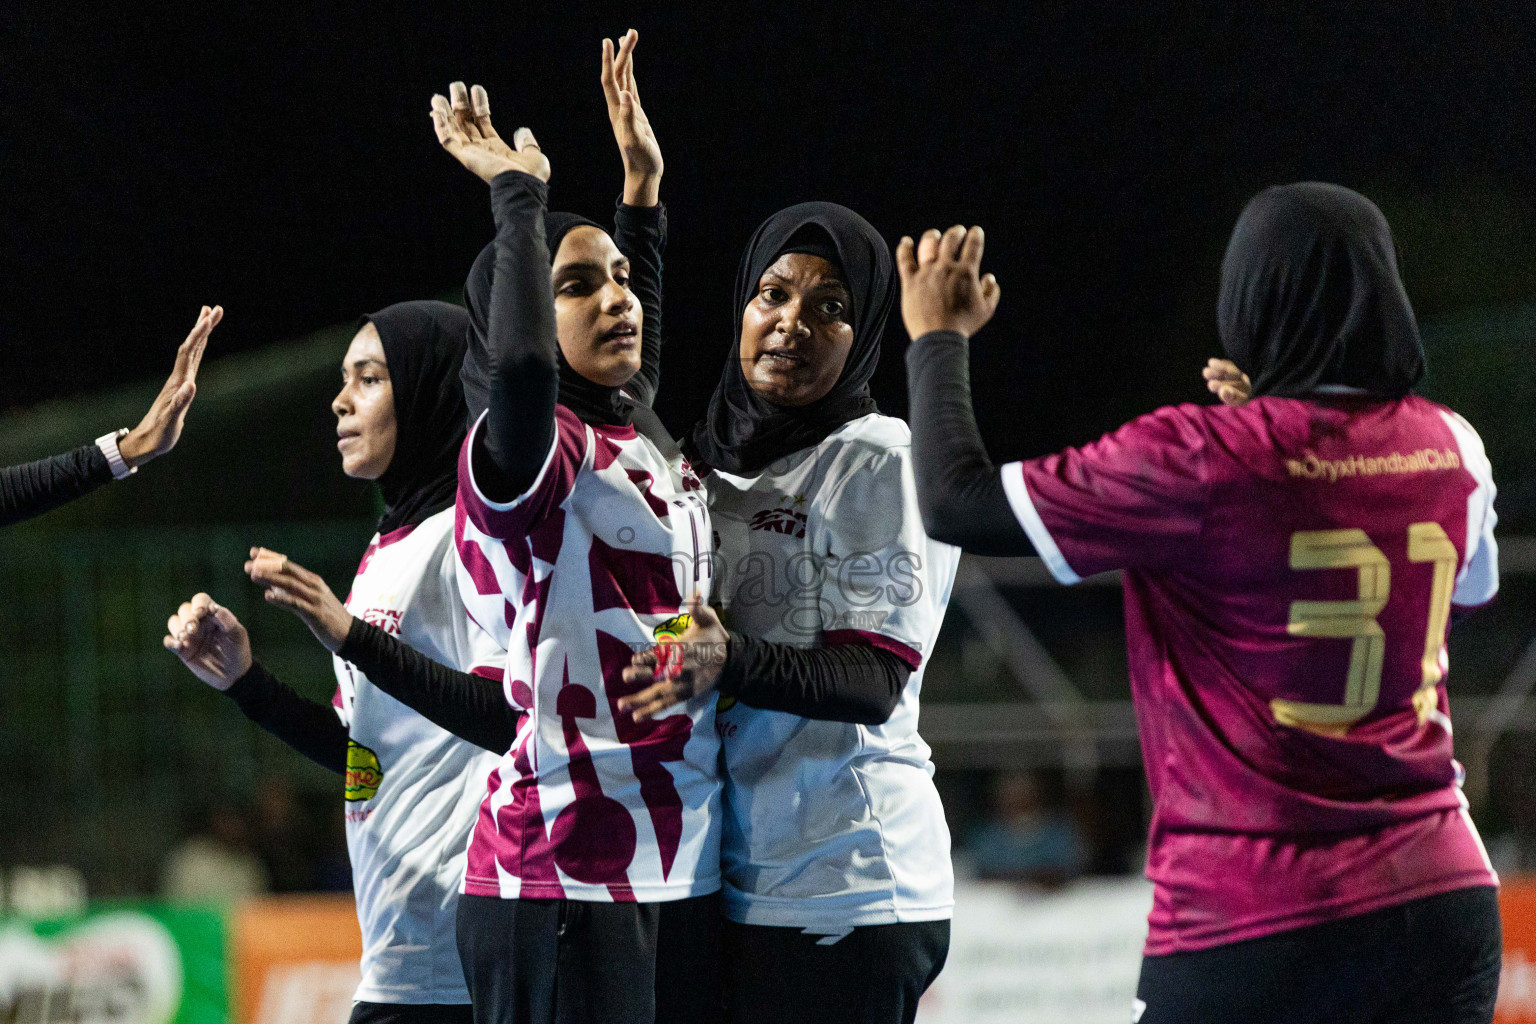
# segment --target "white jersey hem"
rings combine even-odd
[[[413,990],[408,994],[388,989],[371,988],[360,984],[353,996],[354,1002],[364,1002],[391,1005],[468,1005],[472,1002],[465,987],[424,990]]]
[[[725,893],[725,912],[728,919],[736,924],[806,928],[840,928],[947,920],[953,917],[954,904],[952,900],[933,904],[906,905],[898,909],[890,905],[889,893],[870,894],[880,897],[872,907],[865,902],[840,902],[848,896],[839,897],[839,905],[820,906],[821,899],[774,899],[757,896],[749,897],[727,889]]]
[[[524,885],[516,895],[507,895],[496,881],[466,879],[460,889],[460,894],[490,898],[540,900],[561,899],[578,902],[615,902],[607,886],[561,887],[561,891],[529,895]],[[698,879],[686,885],[625,887],[625,892],[634,902],[647,903],[669,902],[714,894],[722,889],[722,879],[718,875],[710,878]]]

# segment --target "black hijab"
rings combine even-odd
[[[689,451],[711,467],[734,473],[753,473],[782,457],[818,443],[843,424],[878,410],[868,388],[879,358],[882,332],[895,295],[893,265],[888,246],[875,229],[858,214],[835,203],[815,202],[794,205],[769,217],[756,231],[741,259],[736,283],[730,349],[705,417],[693,430]],[[778,406],[755,393],[745,378],[739,356],[742,314],[756,293],[761,276],[783,253],[806,252],[826,258],[840,269],[851,298],[850,323],[855,335],[842,373],[827,395],[803,407]]]
[[[380,336],[391,383],[396,425],[395,451],[386,472],[377,480],[386,507],[377,527],[381,535],[417,523],[454,504],[459,450],[465,435],[465,407],[459,378],[466,347],[468,316],[463,308],[439,301],[413,301],[395,304],[363,318],[362,323],[372,322]]]
[[[484,247],[473,264],[465,284],[465,296],[469,314],[468,349],[461,374],[469,424],[473,424],[487,407],[489,398],[487,339],[490,301],[494,275],[495,245],[493,241]],[[618,387],[609,387],[593,382],[571,369],[556,342],[556,354],[559,366],[558,401],[585,422],[624,425],[632,424],[633,405]],[[565,234],[580,226],[602,227],[589,219],[573,213],[550,211],[544,217],[547,247],[552,261]]]
[[[1268,188],[1250,201],[1238,220],[1223,261],[1217,323],[1226,353],[1252,380],[1255,395],[1299,397],[1314,393],[1320,385],[1345,385],[1390,399],[1405,396],[1424,375],[1424,354],[1416,321],[1398,273],[1394,241],[1384,216],[1368,199],[1342,186],[1312,181]]]

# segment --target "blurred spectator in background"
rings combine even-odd
[[[169,902],[228,905],[265,892],[268,888],[268,873],[250,846],[245,820],[239,809],[227,801],[217,801],[195,814],[192,834],[169,855],[162,871],[161,894]]]
[[[317,816],[317,832],[321,838],[316,851],[314,873],[316,891],[354,893],[352,867],[346,840],[345,819],[342,812],[334,806],[334,798],[328,800]]]
[[[1072,817],[1061,808],[1048,806],[1042,796],[1040,780],[1031,773],[1006,772],[996,775],[991,786],[991,808],[988,817],[970,831],[967,848],[978,878],[1028,882],[1044,885],[1061,885],[1077,877],[1084,870],[1087,854],[1081,832]]]
[[[316,862],[314,846],[315,825],[304,812],[292,783],[282,776],[270,776],[257,783],[252,813],[254,848],[270,879],[271,891],[281,893],[312,891],[316,881]]]

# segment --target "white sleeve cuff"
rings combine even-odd
[[[1022,462],[1005,464],[1001,470],[1002,484],[1011,508],[1024,531],[1053,577],[1061,584],[1070,585],[1080,582],[1082,578],[1069,566],[1056,543],[1045,526],[1029,494],[1024,480]]]
[[[489,413],[483,412],[469,431],[468,475],[476,500],[486,507],[499,512],[507,512],[519,506],[543,484],[549,473],[561,440],[557,423],[548,453],[535,479],[523,493],[506,502],[498,502],[491,499],[482,491],[474,471],[474,448],[476,432],[482,429]]]

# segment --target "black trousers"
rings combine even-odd
[[[1145,1004],[1139,1024],[1468,1024],[1489,1024],[1493,1017],[1502,960],[1501,928],[1495,888],[1479,887],[1429,897],[1370,913],[1200,951],[1143,958],[1137,998]]]
[[[726,922],[726,994],[730,1024],[912,1024],[920,997],[942,970],[949,947],[950,921],[940,921],[858,927],[836,941],[795,928],[743,925]]]
[[[472,1024],[472,1013],[470,1004],[395,1004],[359,1002],[354,1002],[348,1024]]]
[[[458,946],[474,1008],[474,1024],[717,1024],[723,1017],[720,958],[722,919],[718,894],[660,903],[604,903],[567,900],[511,900],[469,895],[461,896],[456,924]]]

